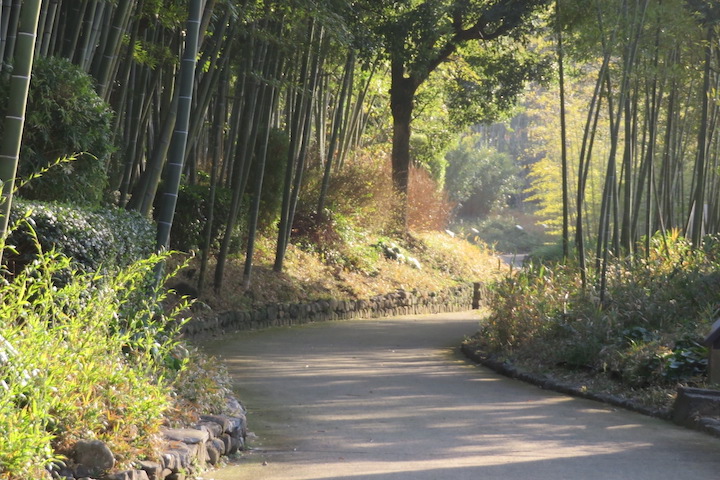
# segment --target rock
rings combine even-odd
[[[162,454],[161,458],[164,468],[171,470],[173,473],[189,467],[193,459],[193,450],[191,450],[190,446],[180,442],[173,442],[170,446],[170,448]]]
[[[232,445],[233,445],[231,435],[227,433],[223,433],[219,438],[223,443],[224,447],[223,452],[224,455],[228,455],[231,454]]]
[[[207,461],[212,465],[216,465],[220,460],[225,450],[225,446],[223,441],[219,439],[213,439],[206,444],[207,456]]]
[[[75,478],[84,477],[99,477],[114,467],[115,463],[115,459],[111,450],[105,443],[99,440],[93,440],[87,441],[81,440],[74,445],[73,452],[73,459],[77,465],[75,473]]]
[[[168,440],[180,442],[190,445],[205,443],[209,438],[209,434],[207,431],[194,429],[163,429],[162,432],[163,436]]]
[[[232,426],[230,419],[226,416],[222,415],[201,415],[200,420],[204,423],[202,424],[211,423],[220,426],[220,432],[213,436],[218,437],[223,433],[230,433]]]
[[[229,397],[226,404],[227,410],[231,415],[238,416],[243,416],[246,414],[246,410],[238,400],[233,397]]]
[[[200,430],[204,430],[208,432],[210,439],[215,438],[219,436],[224,433],[224,429],[222,425],[215,422],[209,421],[202,421],[197,424],[197,428]]]
[[[127,471],[121,472],[110,475],[103,477],[103,480],[150,480],[146,472],[142,470],[129,470]]]
[[[160,463],[156,462],[148,461],[138,461],[137,465],[140,469],[146,472],[149,480],[160,480],[165,477],[162,477],[163,467]]]

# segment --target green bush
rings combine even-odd
[[[163,299],[162,292],[147,289],[156,264],[163,258],[155,256],[135,263],[111,276],[73,271],[69,282],[59,288],[54,280],[58,273],[73,268],[70,259],[53,250],[36,255],[36,260],[0,286],[0,406],[0,430],[4,433],[0,446],[0,478],[14,480],[47,478],[46,466],[68,454],[76,441],[82,439],[99,439],[107,443],[118,458],[126,461],[154,454],[153,440],[171,403],[171,389],[167,379],[173,368],[183,368],[175,338],[180,325],[157,307]]]
[[[702,381],[707,369],[707,352],[700,342],[712,323],[720,298],[720,266],[718,262],[720,245],[717,238],[708,237],[702,249],[694,249],[688,241],[673,232],[664,238],[658,236],[652,239],[650,251],[639,251],[634,259],[614,259],[608,267],[607,286],[604,302],[600,302],[596,278],[589,272],[589,283],[584,290],[581,286],[580,275],[576,267],[564,265],[548,266],[531,266],[508,277],[495,285],[490,305],[492,313],[481,331],[482,340],[490,351],[532,359],[538,363],[588,368],[607,373],[633,387]]]
[[[75,160],[58,164],[20,189],[20,195],[28,199],[79,203],[97,205],[102,201],[107,182],[107,167],[110,156],[115,149],[113,145],[112,112],[110,107],[96,94],[92,78],[76,66],[64,59],[52,57],[37,57],[33,69],[33,74],[28,97],[23,144],[21,149],[18,174],[22,178],[27,178],[42,171],[61,158],[75,156]],[[8,98],[1,98],[2,105],[6,104]],[[8,88],[0,88],[7,96]]]
[[[155,228],[153,224],[137,213],[114,208],[104,209],[86,209],[51,203],[29,202],[16,198],[13,203],[10,218],[11,225],[27,217],[35,233],[30,232],[28,228],[20,225],[10,233],[6,243],[15,247],[16,252],[7,252],[4,259],[15,264],[14,270],[19,270],[36,258],[35,238],[36,234],[44,251],[55,249],[72,259],[75,265],[89,271],[95,271],[102,267],[111,268],[126,266],[153,253],[155,246]]]

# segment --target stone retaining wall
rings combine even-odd
[[[232,413],[228,415],[203,415],[196,425],[176,429],[166,428],[161,431],[165,445],[159,458],[134,462],[134,469],[115,472],[115,457],[107,444],[98,440],[80,441],[75,445],[68,462],[55,464],[48,469],[48,479],[61,480],[182,480],[194,478],[209,467],[215,467],[223,456],[233,454],[244,448],[247,434],[247,425],[245,409],[235,399],[229,399],[228,410]]]
[[[191,319],[184,327],[184,334],[188,337],[194,337],[245,330],[261,329],[271,327],[296,325],[321,321],[344,320],[356,318],[375,318],[400,315],[427,314],[462,311],[477,308],[484,289],[480,283],[455,287],[439,292],[424,293],[416,290],[410,291],[401,290],[363,300],[338,300],[332,299],[315,301],[308,303],[295,303],[269,304],[250,311],[230,311],[218,313],[207,318]]]

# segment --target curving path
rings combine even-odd
[[[465,335],[475,333],[479,318],[475,312],[326,323],[229,335],[213,341],[212,350],[224,358],[236,382],[239,395],[248,408],[253,451],[245,453],[235,464],[207,474],[203,478],[219,480],[316,480],[325,479],[356,480],[503,479],[656,480],[686,478],[699,480],[720,478],[720,439],[627,411],[614,409],[599,403],[560,395],[499,376],[462,359],[456,348]]]

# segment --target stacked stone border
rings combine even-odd
[[[174,429],[166,428],[161,431],[164,447],[158,459],[134,462],[132,469],[111,473],[115,467],[115,458],[109,447],[99,440],[81,441],[76,444],[67,464],[54,465],[48,472],[48,477],[53,479],[104,480],[183,480],[195,478],[197,474],[217,465],[223,456],[235,454],[244,448],[247,435],[247,424],[245,411],[237,401],[231,399],[233,414],[229,415],[203,415],[194,426]]]
[[[317,322],[406,315],[442,313],[464,311],[478,307],[484,297],[485,287],[480,283],[460,285],[438,292],[421,292],[417,290],[408,291],[400,289],[387,294],[374,296],[368,299],[352,300],[331,299],[319,300],[306,303],[274,303],[243,311],[228,311],[192,319],[184,325],[184,334],[188,339],[237,331],[262,329],[271,327],[288,326]]]

